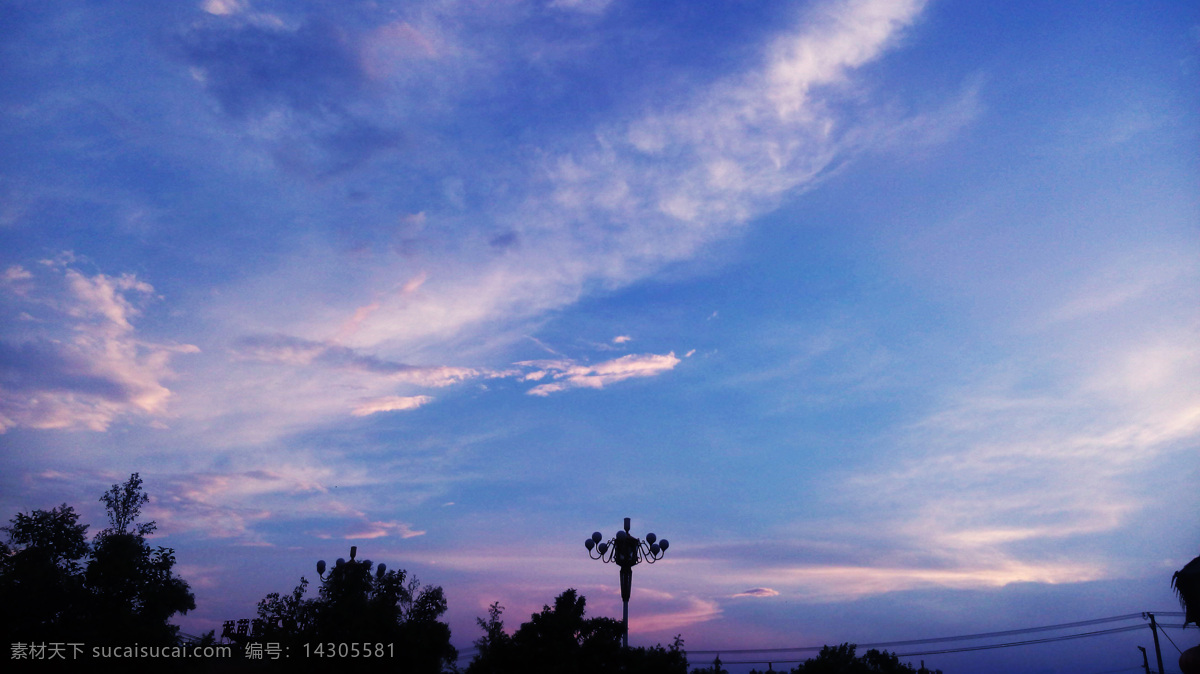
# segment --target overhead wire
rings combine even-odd
[[[900,653],[895,653],[896,657],[912,657],[930,655],[937,655],[1013,647],[1092,637],[1144,629],[1145,625],[1131,625],[1103,630],[1038,639],[946,649],[929,650]],[[722,664],[752,664],[775,663],[783,664],[805,662],[799,659],[760,659],[756,660],[722,660]]]
[[[1150,613],[1159,616],[1184,616],[1183,612],[1167,611],[1163,612],[1143,612],[1065,623],[1008,630],[922,639],[855,644],[863,648],[886,648],[982,639],[1076,628],[1137,619],[1144,619]],[[1028,640],[954,648],[895,653],[896,657],[910,657],[956,653],[1022,646],[1093,637],[1145,629],[1147,624],[1134,625]],[[826,645],[778,648],[748,649],[686,649],[688,655],[791,653],[821,651]],[[725,664],[799,663],[805,661],[796,659],[747,660],[721,661]],[[459,660],[479,649],[474,646],[459,651]],[[1168,624],[1158,623],[1159,628],[1183,628],[1184,624]],[[1179,650],[1168,635],[1168,640]]]
[[[1173,640],[1165,630],[1162,633],[1168,640],[1177,651],[1182,655],[1182,650],[1177,646]],[[1175,625],[1162,625],[1165,627],[1175,627]]]
[[[874,648],[903,646],[980,639],[1074,628],[1135,619],[1143,617],[1143,613],[1132,613],[1123,615],[1051,625],[982,633],[912,640],[866,643],[856,645],[865,648]],[[818,651],[825,646],[802,646],[798,647],[753,649],[724,649],[688,650],[689,654],[703,655],[708,654],[775,653],[810,651]],[[1170,615],[1167,613],[1156,613],[1156,615]]]

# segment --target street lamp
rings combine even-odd
[[[347,562],[342,558],[338,558],[335,563],[335,569],[330,571],[330,575],[328,577],[324,574],[327,567],[325,560],[318,560],[317,565],[318,576],[324,583],[333,579],[335,570],[342,569]],[[356,561],[357,546],[351,546],[351,550],[349,563],[358,565],[369,571],[372,564],[370,560]],[[382,577],[386,571],[386,566],[381,563],[376,568],[376,573],[377,577]]]
[[[602,542],[603,537],[600,532],[594,532],[591,537],[585,540],[585,545],[591,558],[617,564],[620,568],[621,593],[623,602],[623,647],[628,648],[628,604],[630,596],[632,579],[632,567],[643,561],[653,563],[661,559],[669,546],[667,539],[658,539],[654,533],[648,533],[643,541],[629,534],[631,518],[624,518],[624,529],[616,532],[615,537],[606,542]]]
[[[372,562],[366,559],[356,561],[357,546],[351,546],[350,560],[338,559],[326,575],[326,561],[319,560],[316,566],[319,578],[328,591],[329,596],[337,601],[344,597],[361,598],[365,599],[370,591]],[[375,567],[375,579],[382,579],[386,571],[386,566],[381,563]]]

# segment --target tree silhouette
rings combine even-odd
[[[495,673],[515,671],[516,667],[515,659],[516,655],[512,639],[505,631],[501,617],[504,607],[497,601],[489,606],[487,620],[476,618],[477,624],[485,634],[474,642],[477,653],[467,671],[470,674],[480,672]]]
[[[83,583],[81,562],[90,552],[86,537],[87,525],[78,524],[78,514],[66,503],[49,511],[37,510],[27,515],[22,513],[13,518],[10,525],[1,529],[7,534],[8,542],[2,545],[0,560],[0,627],[6,643],[29,640],[35,637],[66,637],[78,629],[82,609],[87,603],[87,594]]]
[[[87,525],[78,523],[78,514],[66,504],[48,511],[36,510],[29,514],[18,514],[4,530],[8,536],[0,563],[0,606],[4,606],[2,626],[9,643],[39,641],[86,642],[90,644],[168,644],[175,640],[178,629],[167,622],[172,615],[196,608],[187,583],[172,572],[175,563],[174,550],[162,547],[151,548],[144,537],[155,529],[155,522],[139,523],[140,508],[149,500],[142,490],[140,477],[135,472],[124,485],[116,485],[100,499],[107,505],[111,527],[100,532],[89,547],[86,536]]]
[[[132,533],[139,536],[146,536],[156,531],[156,523],[152,521],[147,523],[135,523],[141,512],[141,507],[149,502],[149,496],[142,491],[142,480],[139,473],[131,473],[130,479],[121,485],[113,484],[110,490],[98,499],[105,504],[111,526],[101,534],[121,534]],[[131,526],[135,527],[132,532],[127,531]]]
[[[861,656],[856,656],[856,644],[844,643],[837,646],[824,646],[816,657],[807,660],[791,670],[792,674],[941,674],[941,670],[914,669],[911,665],[900,662],[898,656],[893,653],[871,649]],[[752,670],[752,674],[763,674],[758,670]]]
[[[195,608],[194,598],[186,581],[172,573],[175,562],[174,549],[150,546],[144,537],[157,529],[154,521],[138,523],[141,507],[150,500],[142,489],[142,481],[138,473],[133,473],[125,483],[113,486],[100,500],[105,503],[111,526],[99,533],[93,543],[92,558],[87,567],[85,580],[93,595],[93,619],[98,641],[118,643],[169,643],[175,640],[178,628],[168,623],[169,617]]]
[[[293,653],[305,653],[304,644],[391,644],[386,658],[352,658],[358,671],[375,668],[408,672],[440,672],[444,666],[452,666],[458,652],[450,645],[450,628],[439,620],[448,608],[442,587],[423,586],[403,570],[389,570],[382,564],[376,566],[369,560],[355,561],[353,547],[350,561],[338,560],[323,579],[316,599],[303,598],[310,582],[304,577],[290,595],[269,594],[257,604],[261,629],[255,640],[288,644]],[[324,562],[318,565],[319,573],[324,575]]]
[[[1187,563],[1182,569],[1173,574],[1172,581],[1172,586],[1176,592],[1185,613],[1184,625],[1191,623],[1200,625],[1200,556]],[[1178,662],[1183,674],[1193,674],[1200,673],[1200,645],[1182,652]]]
[[[485,635],[475,642],[478,651],[467,669],[467,674],[502,674],[531,673],[596,674],[614,672],[652,672],[656,674],[687,674],[687,662],[680,638],[671,647],[623,648],[621,644],[623,631],[620,621],[608,618],[585,618],[586,599],[574,589],[568,589],[556,598],[553,607],[546,605],[510,637],[504,631],[501,616],[503,609],[498,602],[490,605],[488,620],[476,619]]]

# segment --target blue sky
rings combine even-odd
[[[652,644],[682,633],[690,648],[734,648],[945,636],[1174,608],[1169,575],[1199,552],[1200,340],[1200,12],[1184,3],[750,2],[267,2],[255,0],[67,5],[16,0],[0,7],[0,502],[6,515],[71,502],[99,529],[99,493],[137,470],[146,481],[159,544],[173,546],[199,606],[181,622],[195,632],[252,614],[256,600],[312,576],[315,559],[345,556],[348,546],[448,589],[454,642],[464,648],[479,635],[473,621],[499,600],[512,627],[568,587],[578,587],[596,615],[620,615],[616,570],[588,560],[581,543],[592,530],[615,531],[624,517],[673,541],[665,561],[635,570],[631,641]],[[1081,671],[1139,663],[1132,636],[932,659],[946,671]]]

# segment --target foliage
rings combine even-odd
[[[303,643],[378,643],[393,644],[394,660],[356,661],[356,669],[374,665],[409,672],[440,672],[444,666],[452,666],[458,652],[450,645],[450,628],[439,620],[448,608],[442,587],[423,586],[403,570],[388,570],[382,565],[375,567],[370,560],[356,561],[352,556],[350,561],[339,560],[323,580],[316,599],[304,599],[309,583],[304,577],[290,595],[270,594],[258,603],[258,615],[262,628],[256,638],[263,641],[291,644],[293,652],[301,651]]]
[[[142,480],[139,473],[134,472],[128,481],[121,485],[114,484],[99,500],[105,504],[111,526],[100,535],[133,533],[138,536],[146,536],[156,531],[156,522],[152,522],[138,524],[136,520],[140,515],[141,507],[149,502],[149,496],[142,491]],[[127,532],[130,526],[134,527],[134,532]]]
[[[174,640],[178,629],[167,622],[172,615],[195,609],[195,601],[187,582],[171,572],[176,562],[173,549],[162,547],[151,548],[141,536],[130,534],[111,534],[98,538],[86,574],[87,585],[92,589],[100,640],[124,643],[131,641],[142,643],[166,642]]]
[[[271,593],[258,603],[257,614],[262,626],[262,632],[259,636],[264,640],[277,642],[315,634],[315,610],[312,601],[303,599],[310,581],[303,577],[300,583],[290,595],[280,595],[280,593]]]
[[[1181,569],[1173,574],[1171,584],[1176,593],[1185,614],[1184,625],[1189,623],[1200,625],[1200,557],[1196,557],[1188,563]]]
[[[688,668],[680,637],[668,648],[661,647],[624,649],[621,645],[622,627],[620,622],[609,618],[585,618],[586,599],[571,588],[556,597],[553,607],[545,606],[510,637],[504,630],[501,615],[504,608],[497,602],[490,605],[487,620],[476,619],[485,635],[475,642],[478,651],[467,670],[467,674],[551,673],[584,674],[615,672],[653,672],[657,674],[685,674]]]
[[[790,674],[919,674],[941,674],[941,670],[932,671],[923,669],[918,670],[907,664],[900,662],[898,656],[893,653],[872,649],[860,656],[856,656],[857,645],[846,643],[836,646],[824,646],[816,657],[810,659],[790,670]],[[760,670],[751,670],[753,674]]]
[[[64,570],[77,568],[77,562],[88,554],[86,535],[87,525],[78,524],[78,515],[71,506],[64,504],[49,511],[34,511],[30,516],[20,513],[11,521],[11,525],[0,529],[8,533],[11,544],[24,546],[25,551],[42,556]]]
[[[81,562],[90,552],[86,537],[87,525],[78,524],[78,515],[71,506],[64,504],[49,511],[36,510],[29,514],[20,513],[10,521],[11,525],[0,529],[8,534],[8,543],[4,545],[0,559],[0,606],[6,606],[0,626],[4,636],[11,640],[31,636],[66,636],[76,629],[80,616],[78,608],[86,603],[86,590],[83,583]]]
[[[185,613],[196,606],[187,582],[172,573],[175,562],[174,549],[162,547],[151,548],[144,537],[156,529],[156,522],[138,523],[141,507],[150,500],[142,489],[142,481],[138,473],[133,473],[125,483],[113,486],[100,500],[105,503],[111,526],[100,533],[94,540],[92,557],[85,574],[87,585],[92,590],[98,640],[112,642],[165,643],[175,638],[178,629],[167,622],[174,613]]]
[[[149,501],[137,472],[124,485],[116,485],[100,500],[107,505],[111,527],[100,532],[89,547],[86,536],[87,525],[78,524],[78,514],[66,504],[52,510],[18,514],[4,530],[8,536],[0,563],[0,605],[5,606],[3,628],[10,641],[58,640],[94,643],[167,643],[175,639],[177,629],[166,622],[175,614],[196,608],[187,582],[172,573],[176,560],[172,548],[152,548],[143,537],[155,529],[154,522],[138,523],[141,506]]]

